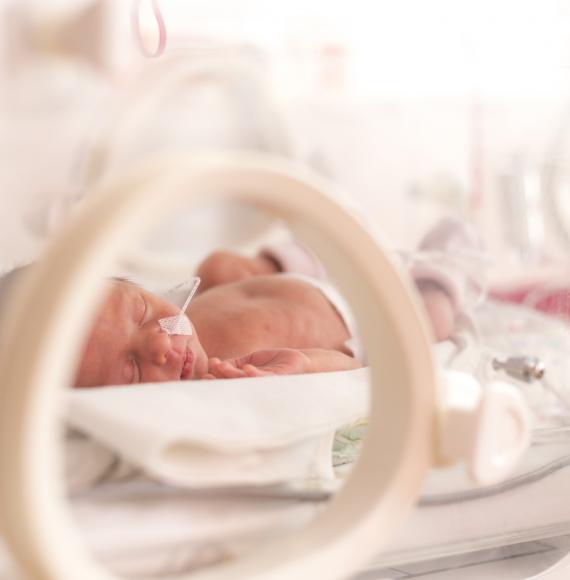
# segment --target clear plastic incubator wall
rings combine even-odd
[[[570,578],[570,5],[560,0],[535,2],[275,0],[0,0],[0,580],[111,580],[115,578],[429,580],[554,580]]]

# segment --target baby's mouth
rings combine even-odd
[[[192,375],[193,366],[194,362],[194,358],[192,350],[188,348],[184,359],[183,364],[181,369],[180,380],[188,380]]]

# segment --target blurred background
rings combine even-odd
[[[475,222],[483,232],[493,257],[494,280],[535,277],[565,269],[570,239],[570,203],[564,173],[570,104],[570,5],[563,0],[430,0],[351,0],[289,0],[140,0],[0,0],[0,195],[7,220],[0,230],[0,257],[3,265],[14,260],[14,247],[23,256],[34,254],[66,206],[83,195],[94,176],[151,151],[179,146],[257,148],[297,158],[332,178],[358,201],[395,247],[408,249],[439,215],[459,215]],[[166,35],[163,50],[157,51],[161,18]],[[173,64],[184,72],[176,82],[169,81]],[[15,212],[27,223],[23,232]]]
[[[491,295],[567,318],[570,312],[570,8],[568,0],[279,0],[0,0],[0,274],[38,257],[46,243],[97,184],[152,154],[191,149],[259,150],[291,158],[318,171],[340,186],[393,249],[409,250],[440,217],[452,215],[475,223],[488,246]],[[144,241],[141,254],[132,256],[130,266],[154,266],[163,282],[182,265],[189,271],[192,259],[216,247],[247,247],[267,233],[267,219],[243,207],[205,207],[192,222],[187,214],[175,216]],[[501,318],[493,306],[482,320],[482,335],[495,349],[525,354],[546,346],[554,353],[551,364],[564,384],[568,376],[568,326],[514,312]],[[530,548],[555,560],[568,551],[568,536],[549,545],[534,543]],[[531,518],[539,503],[514,496],[512,513]],[[458,517],[452,505],[447,529],[441,517],[436,525],[456,542],[455,520],[460,526],[471,518]],[[517,519],[497,511],[498,530]],[[427,578],[429,565],[418,563],[416,573]],[[475,505],[473,521],[489,517]],[[566,519],[552,535],[569,533]],[[552,520],[565,518],[558,505]],[[546,500],[556,501],[555,493],[544,493]],[[508,549],[500,556],[515,561]]]

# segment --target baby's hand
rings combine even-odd
[[[418,285],[428,317],[430,321],[435,340],[438,342],[449,339],[453,333],[455,325],[455,314],[452,302],[449,296],[438,286],[434,284]]]
[[[217,358],[210,358],[208,373],[201,378],[207,379],[255,377],[262,376],[300,374],[308,372],[310,365],[309,357],[299,350],[286,348],[279,348],[259,351],[241,357],[224,360]]]

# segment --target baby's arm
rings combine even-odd
[[[417,280],[416,284],[421,296],[425,310],[431,325],[435,341],[438,342],[449,339],[453,333],[455,325],[455,309],[451,296],[438,284],[429,280]]]
[[[223,361],[217,358],[210,358],[208,373],[202,377],[206,379],[221,378],[234,378],[279,375],[301,374],[355,369],[362,366],[356,359],[339,351],[322,349],[300,349],[279,348],[259,351],[240,357]]]
[[[454,332],[457,316],[469,317],[470,313],[484,294],[485,280],[485,252],[483,242],[478,232],[469,224],[450,218],[440,221],[424,238],[419,246],[420,254],[408,259],[410,272],[422,297],[433,331],[435,339],[439,341],[449,338]]]
[[[276,263],[268,257],[264,256],[257,256],[252,258],[228,251],[216,251],[208,256],[198,267],[195,275],[201,278],[201,284],[199,290],[201,292],[213,287],[234,282],[254,276],[273,274],[278,271],[278,267]]]

